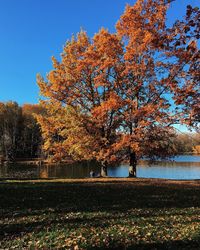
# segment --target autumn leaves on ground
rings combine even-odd
[[[111,179],[106,181],[99,179],[97,183],[95,180],[81,181],[55,182],[3,182],[0,184],[1,216],[0,233],[0,249],[105,249],[107,248],[116,249],[199,249],[200,239],[200,200],[199,196],[200,188],[199,181],[182,182],[154,180],[113,180]]]

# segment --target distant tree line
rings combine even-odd
[[[198,152],[198,150],[200,143],[200,134],[198,133],[178,133],[176,138],[174,142],[175,147],[178,154],[190,153],[200,153],[200,151]]]
[[[42,139],[41,135],[40,128],[34,116],[36,114],[42,113],[42,108],[38,105],[25,104],[21,107],[15,102],[10,101],[5,103],[0,103],[0,154],[5,160],[12,161],[18,158],[35,158],[41,156],[41,147]]]

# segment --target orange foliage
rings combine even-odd
[[[193,153],[198,154],[200,154],[200,145],[197,145],[193,147]]]
[[[199,39],[199,10],[188,6],[186,19],[181,22],[176,22],[171,29],[166,29],[166,18],[167,6],[165,0],[138,0],[135,5],[126,7],[125,12],[120,18],[116,26],[116,34],[111,34],[105,29],[101,29],[91,40],[83,30],[65,44],[60,63],[52,57],[54,69],[47,75],[47,81],[38,75],[37,81],[42,95],[51,101],[47,105],[48,114],[45,118],[40,117],[39,121],[42,126],[46,148],[51,147],[54,155],[60,155],[60,159],[67,153],[78,159],[95,159],[100,162],[106,161],[110,163],[130,158],[134,153],[137,158],[144,156],[151,157],[155,156],[166,157],[173,154],[173,146],[170,138],[174,136],[174,130],[171,124],[184,123],[195,125],[199,120],[199,107],[197,99],[199,99],[199,51],[195,39]],[[50,140],[54,133],[59,135],[60,141]]]

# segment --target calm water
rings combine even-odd
[[[53,178],[51,177],[60,178],[81,178],[88,177],[91,170],[98,174],[100,170],[97,166],[86,164],[77,164],[75,165],[68,165],[48,166],[46,165],[39,167],[31,165],[20,165],[0,166],[0,178]],[[137,177],[152,178],[182,179],[200,179],[200,156],[185,155],[174,158],[174,161],[158,162],[153,164],[149,166],[147,162],[144,161],[139,164],[137,168]],[[112,167],[108,168],[108,175],[112,177],[128,177],[128,165],[122,165],[118,167]]]

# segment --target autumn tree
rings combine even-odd
[[[124,76],[124,84],[121,91],[125,104],[122,108],[122,112],[124,119],[124,133],[119,146],[126,148],[129,155],[130,163],[130,171],[129,176],[136,176],[136,167],[138,159],[145,156],[149,158],[164,157],[172,155],[176,152],[173,142],[175,135],[175,131],[172,125],[178,123],[187,123],[191,116],[196,122],[199,107],[196,98],[199,94],[198,90],[199,86],[198,75],[199,77],[199,51],[196,43],[193,38],[198,39],[199,15],[199,9],[188,7],[186,19],[182,21],[177,21],[172,28],[166,28],[166,14],[167,8],[166,1],[158,0],[138,0],[134,6],[127,6],[125,12],[121,17],[117,24],[117,33],[124,42],[124,61],[125,65]],[[195,24],[189,20],[189,16],[196,20]],[[188,34],[191,26],[195,31]],[[194,122],[189,124],[194,125]]]
[[[196,154],[200,154],[200,145],[197,145],[193,147],[193,153]]]
[[[64,136],[68,144],[71,138],[71,146],[75,143],[77,150],[69,150],[70,154],[76,158],[78,154],[80,159],[96,159],[102,166],[102,176],[107,175],[107,164],[117,161],[117,154],[113,154],[112,145],[117,141],[116,130],[119,126],[121,117],[118,112],[121,100],[117,94],[118,86],[120,83],[121,59],[123,51],[121,43],[116,34],[110,34],[107,30],[103,29],[96,34],[92,40],[88,38],[87,34],[83,31],[66,43],[60,63],[53,57],[53,63],[54,69],[47,76],[47,82],[40,75],[37,79],[42,95],[50,100],[51,103],[60,103],[58,110],[70,107],[71,112],[76,115],[75,120],[79,120],[80,131],[77,131],[77,123],[71,132],[74,134],[74,138],[70,137],[68,139]],[[49,117],[49,125],[54,123],[56,131],[59,127],[59,121],[55,118],[57,124],[53,121],[53,117]],[[39,120],[44,132],[47,121]],[[86,150],[87,140],[92,142]],[[54,106],[50,105],[49,109]],[[56,147],[58,150],[58,143]],[[66,132],[66,128],[63,128]]]
[[[179,108],[182,115],[181,122],[186,124],[186,125],[195,127],[198,131],[199,127],[200,117],[200,55],[199,47],[200,33],[200,11],[198,7],[193,7],[188,4],[186,14],[184,20],[180,21],[176,21],[172,28],[167,29],[168,41],[167,51],[168,51],[167,55],[168,59],[174,58],[170,60],[171,65],[169,74],[168,81],[166,81],[166,87],[170,86],[170,91],[173,95],[173,99],[176,105],[176,108]]]
[[[24,104],[22,107],[22,116],[23,122],[21,132],[20,148],[20,152],[19,156],[23,158],[24,157],[30,158],[40,157],[42,153],[41,150],[42,143],[41,130],[39,124],[38,124],[35,116],[38,115],[43,115],[45,111],[40,105],[36,104]]]
[[[22,111],[20,106],[15,102],[8,102],[6,103],[0,103],[0,141],[1,151],[4,156],[5,156],[6,160],[13,160],[16,156],[19,149],[17,145],[20,141],[20,137],[22,120]]]
[[[170,140],[173,136],[173,129],[168,126],[172,121],[174,117],[170,110],[170,105],[167,95],[166,97],[167,90],[163,84],[167,65],[163,65],[162,61],[163,47],[163,36],[165,33],[165,18],[167,8],[163,1],[150,1],[138,0],[134,6],[127,6],[125,11],[116,25],[118,34],[124,41],[124,56],[125,68],[123,73],[124,77],[124,84],[121,89],[121,95],[125,101],[122,108],[122,112],[124,119],[123,125],[124,133],[120,143],[120,147],[125,148],[130,162],[129,176],[136,176],[136,167],[138,159],[144,156],[152,157],[159,156],[166,156],[172,153]]]
[[[15,102],[8,102],[6,103],[0,103],[0,152],[4,157],[8,161],[13,161],[17,158],[37,157],[39,153],[39,149],[41,145],[41,137],[40,128],[35,118],[34,117],[34,113],[42,113],[38,105],[34,105],[28,104],[24,105],[21,107]]]
[[[50,104],[47,119],[40,123],[48,137],[48,127],[44,124],[53,124],[52,129],[56,129],[56,135],[59,129],[65,131],[65,136],[60,136],[56,148],[62,144],[62,151],[65,152],[64,142],[68,142],[67,153],[75,142],[77,148],[70,154],[75,157],[78,153],[80,159],[89,158],[98,160],[105,170],[108,163],[118,162],[129,159],[130,163],[130,171],[129,176],[136,176],[136,170],[137,162],[140,158],[145,156],[152,159],[171,156],[175,153],[173,141],[175,134],[173,124],[184,123],[194,126],[198,124],[199,110],[197,99],[199,95],[198,89],[199,85],[199,53],[197,41],[199,37],[199,9],[188,6],[186,17],[183,21],[178,21],[170,28],[166,28],[166,14],[168,6],[164,0],[138,0],[135,5],[126,7],[125,11],[119,20],[116,27],[116,34],[111,34],[103,28],[91,39],[82,31],[65,44],[60,63],[53,57],[53,69],[47,76],[47,81],[39,75],[37,80],[42,94]],[[70,137],[68,132],[70,128],[64,124],[60,124],[59,111],[63,117],[72,115],[78,118],[69,118],[78,122],[71,124],[74,136]],[[77,137],[77,125],[81,128]],[[57,115],[54,122],[56,111],[53,107],[57,107]],[[106,171],[102,171],[102,176],[106,175]],[[84,146],[88,145],[86,152]],[[88,143],[84,143],[86,138]]]

